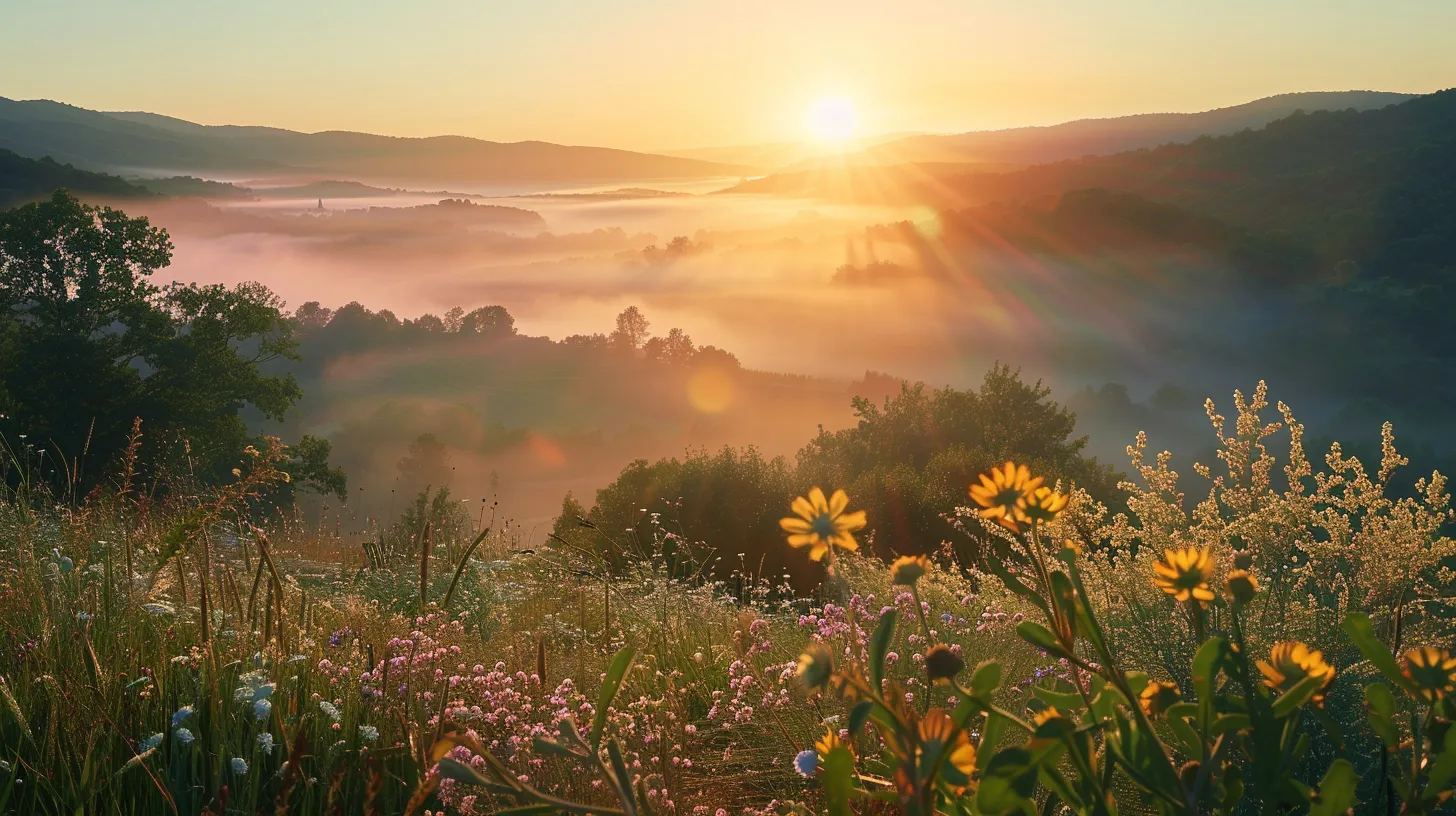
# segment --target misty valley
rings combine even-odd
[[[0,97],[0,304],[0,813],[590,814],[728,816],[1052,814],[1445,814],[1456,786],[1456,541],[1445,475],[1455,470],[1456,90],[1285,92],[1192,113],[1137,113],[979,130],[868,129],[850,96],[824,95],[806,106],[804,139],[660,150],[199,123],[168,115]]]

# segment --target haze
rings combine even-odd
[[[7,2],[0,16],[0,94],[16,98],[51,98],[99,110],[148,110],[204,123],[269,125],[306,131],[350,130],[406,136],[457,134],[501,141],[536,140],[656,150],[800,139],[810,135],[805,112],[826,96],[853,100],[863,133],[918,131],[955,132],[1157,111],[1203,111],[1281,92],[1367,88],[1423,93],[1447,86],[1456,70],[1456,5],[1428,0],[1174,4],[1141,1],[992,3],[951,0],[800,2],[579,2],[575,0],[380,2],[260,0],[219,6],[176,0],[118,3],[99,0]]]

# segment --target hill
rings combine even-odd
[[[1320,254],[1328,266],[1346,260],[1390,271],[1449,266],[1456,243],[1456,90],[1448,90],[1380,109],[1300,112],[1257,129],[1219,137],[1202,137],[1190,143],[1047,164],[1007,173],[964,173],[950,165],[850,168],[837,172],[779,174],[739,185],[733,191],[823,195],[837,199],[918,201],[949,210],[993,202],[1024,202],[1090,188],[1124,191],[1243,227],[1283,231]]]
[[[92,170],[163,175],[213,175],[326,176],[400,184],[415,182],[461,183],[594,182],[743,176],[749,168],[719,163],[604,148],[567,146],[535,141],[502,143],[457,136],[399,138],[352,132],[303,133],[275,128],[235,126],[207,126],[149,113],[103,113],[45,100],[19,101],[0,98],[0,147],[34,159],[46,155]]]
[[[1152,113],[1110,118],[1076,120],[1052,126],[1016,128],[945,135],[915,135],[868,147],[849,158],[854,162],[881,165],[933,162],[963,162],[1029,165],[1191,141],[1201,136],[1225,135],[1262,127],[1299,111],[1376,109],[1412,99],[1412,94],[1370,91],[1292,93],[1277,95],[1234,106],[1196,113]]]
[[[115,176],[81,170],[67,164],[59,163],[49,157],[37,159],[26,158],[8,150],[0,149],[0,209],[48,196],[56,189],[64,187],[77,194],[93,194],[117,197],[143,197],[153,194],[149,191]]]

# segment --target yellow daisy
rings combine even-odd
[[[1042,486],[1024,494],[1018,501],[1017,508],[1022,518],[1034,521],[1048,522],[1054,520],[1057,516],[1066,506],[1068,502],[1068,496],[1054,491],[1050,487]]]
[[[1273,645],[1269,661],[1258,661],[1256,665],[1264,677],[1264,685],[1281,692],[1287,691],[1305,678],[1311,676],[1321,678],[1320,689],[1313,698],[1316,703],[1322,702],[1324,690],[1332,683],[1335,676],[1335,669],[1323,659],[1322,651],[1310,649],[1305,643],[1297,641],[1283,641]]]
[[[896,585],[912,585],[929,572],[931,566],[928,557],[921,555],[916,556],[903,556],[897,559],[892,563],[890,571],[892,583]]]
[[[1020,507],[1022,500],[1042,485],[1042,477],[1033,478],[1025,465],[1018,466],[1009,461],[1001,468],[993,468],[990,473],[981,475],[979,484],[970,485],[969,496],[982,507],[978,514],[984,519],[993,520],[1014,531],[1019,530],[1019,523],[1027,520]]]
[[[1207,603],[1215,598],[1208,582],[1212,573],[1212,555],[1205,549],[1194,547],[1186,547],[1180,550],[1166,549],[1162,560],[1155,563],[1155,584],[1166,593],[1183,602],[1194,600]]]
[[[780,519],[780,527],[789,534],[788,543],[795,548],[809,547],[810,560],[819,561],[835,547],[849,551],[856,550],[858,545],[852,534],[866,526],[866,516],[863,510],[845,513],[849,500],[844,490],[837,490],[827,501],[822,490],[816,486],[810,490],[808,498],[797,497],[790,507],[797,516]]]
[[[1449,694],[1456,693],[1456,659],[1447,650],[1429,646],[1408,650],[1404,656],[1404,673],[1415,688],[1417,695],[1426,702],[1433,703],[1441,700]]]

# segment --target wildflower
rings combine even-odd
[[[230,762],[231,769],[235,775],[243,775],[247,774],[249,767],[245,759],[238,757],[233,757]]]
[[[1257,579],[1245,569],[1235,569],[1230,572],[1226,579],[1226,588],[1229,594],[1237,603],[1244,604],[1251,602],[1259,588]]]
[[[379,733],[377,727],[368,725],[362,725],[358,728],[361,741],[368,743],[373,743],[378,739]]]
[[[812,749],[807,749],[798,753],[794,760],[795,769],[801,776],[808,777],[812,777],[817,770],[819,758],[817,753]]]
[[[1256,665],[1265,678],[1264,685],[1283,693],[1307,677],[1321,678],[1320,689],[1313,698],[1317,704],[1323,700],[1323,690],[1331,684],[1335,675],[1335,669],[1324,660],[1321,651],[1311,649],[1304,643],[1297,641],[1281,641],[1272,647],[1269,661],[1258,661]]]
[[[1187,547],[1180,550],[1167,549],[1162,560],[1154,564],[1156,574],[1154,582],[1164,592],[1182,602],[1193,600],[1204,602],[1213,601],[1214,595],[1208,583],[1212,570],[1212,556],[1206,549]]]
[[[253,709],[255,720],[261,722],[267,719],[271,713],[272,703],[267,699],[262,699],[254,702]]]
[[[174,738],[184,746],[189,745],[196,739],[191,730],[185,728],[177,728],[174,732]]]
[[[789,533],[788,542],[794,548],[810,547],[809,558],[818,562],[835,547],[850,551],[856,550],[858,545],[852,534],[866,526],[865,511],[845,512],[849,500],[844,490],[836,490],[827,502],[821,489],[816,486],[810,490],[808,499],[801,497],[794,499],[791,508],[798,517],[786,517],[780,520],[781,529]]]
[[[951,717],[943,709],[935,708],[926,712],[919,722],[917,729],[921,752],[933,758],[944,750],[948,750],[945,767],[954,771],[945,775],[958,787],[963,787],[969,783],[969,778],[975,767],[976,751],[964,730],[956,727]]]
[[[274,747],[274,738],[271,732],[263,732],[258,735],[256,740],[259,750],[270,757]]]
[[[1002,469],[993,468],[990,473],[980,475],[980,484],[972,484],[969,490],[970,497],[983,508],[978,512],[981,518],[996,521],[1012,531],[1019,529],[1018,522],[1027,520],[1020,508],[1022,499],[1042,485],[1042,477],[1032,478],[1026,465],[1018,466],[1008,461]]]
[[[1140,694],[1139,703],[1145,714],[1150,717],[1157,717],[1164,713],[1168,708],[1181,700],[1180,690],[1176,683],[1153,680],[1146,685]]]
[[[1048,723],[1066,719],[1064,714],[1054,707],[1048,707],[1040,711],[1035,712],[1033,716],[1034,724],[1038,727]]]
[[[159,732],[147,737],[139,742],[138,747],[138,752],[145,752],[154,749],[163,742],[164,735]]]
[[[843,745],[843,743],[839,736],[838,732],[832,728],[827,728],[825,734],[815,744],[815,749],[820,760],[826,759],[832,750]]]
[[[903,556],[897,559],[892,563],[890,572],[892,583],[898,585],[913,585],[922,577],[930,571],[930,561],[925,555]]]
[[[924,659],[927,675],[932,681],[943,681],[947,683],[964,669],[965,665],[964,660],[955,653],[950,646],[943,644],[936,644],[927,652]]]
[[[821,642],[816,641],[809,644],[806,650],[799,658],[796,673],[809,690],[821,689],[828,685],[834,669],[832,653],[826,645]]]
[[[1444,699],[1448,694],[1456,693],[1456,659],[1447,650],[1429,646],[1408,650],[1404,656],[1404,674],[1411,682],[1418,696],[1430,704]]]
[[[319,701],[319,709],[335,723],[339,722],[341,718],[340,712],[332,703],[326,700]]]
[[[1048,522],[1054,520],[1066,506],[1068,502],[1068,496],[1054,491],[1050,487],[1042,486],[1024,493],[1018,501],[1017,509],[1020,516],[1032,521]]]
[[[174,728],[180,725],[192,716],[195,712],[191,705],[179,708],[173,715],[171,719],[171,723]]]
[[[161,603],[148,603],[142,605],[142,609],[152,615],[157,616],[174,614],[174,610],[171,606]]]

